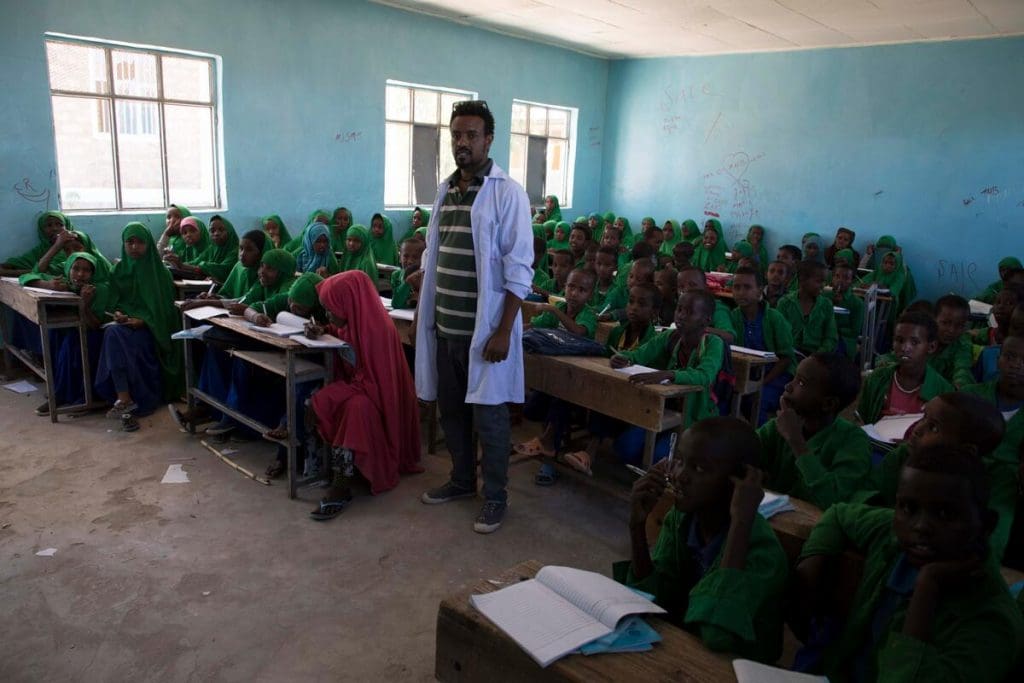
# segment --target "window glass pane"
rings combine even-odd
[[[564,199],[566,195],[566,184],[567,152],[568,146],[566,141],[553,138],[549,138],[547,142],[547,165],[545,181],[545,194],[554,194]]]
[[[434,124],[438,123],[438,115],[439,97],[437,92],[416,89],[414,92],[414,121],[417,123],[423,123]]]
[[[211,99],[210,84],[210,63],[206,60],[163,56],[161,60],[163,72],[163,78],[164,98],[209,103]]]
[[[546,135],[546,109],[542,107],[529,107],[529,133],[535,135]]]
[[[53,96],[52,100],[61,206],[64,210],[107,209],[116,208],[116,201],[113,165],[109,101],[101,99]]]
[[[411,148],[411,136],[412,126],[407,124],[391,123],[385,123],[385,206],[410,206]]]
[[[111,55],[114,80],[114,94],[143,97],[157,97],[156,59],[155,55],[117,50],[112,50]]]
[[[217,203],[213,134],[212,109],[208,107],[167,104],[164,109],[166,136],[168,186],[170,195],[175,202],[180,202],[192,208],[201,207],[214,207]]]
[[[513,102],[512,109],[511,131],[514,133],[527,133],[528,129],[527,125],[528,109],[527,105]]]
[[[386,118],[392,120],[409,121],[411,117],[410,104],[410,89],[398,86],[386,86]]]
[[[447,125],[450,121],[453,105],[457,102],[463,101],[471,98],[467,95],[451,93],[441,93],[441,100],[440,121],[442,125]]]
[[[165,206],[159,136],[153,132],[146,132],[146,121],[155,121],[156,103],[118,100],[115,104],[115,110],[118,134],[118,156],[122,205],[126,208],[137,208]]]
[[[512,135],[510,142],[510,152],[509,173],[511,177],[525,187],[526,179],[527,137],[523,135]]]
[[[568,112],[564,110],[554,109],[548,109],[548,135],[552,137],[567,138],[569,129],[568,120]]]
[[[456,171],[456,166],[452,152],[451,145],[451,135],[450,128],[446,126],[442,126],[439,130],[440,134],[439,149],[439,179],[448,177]]]
[[[106,64],[105,51],[101,48],[47,41],[46,45],[50,83],[51,89],[100,94],[109,94],[108,72]]]

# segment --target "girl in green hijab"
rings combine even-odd
[[[685,219],[681,225],[682,233],[682,238],[692,243],[696,247],[702,240],[700,229],[696,222],[692,219]]]
[[[1012,271],[1016,269],[1024,268],[1020,259],[1010,256],[1001,259],[998,263],[998,267],[999,279],[988,286],[982,293],[975,297],[979,301],[990,304],[994,303],[996,296],[1002,291],[1006,277]]]
[[[546,220],[553,220],[557,223],[563,220],[558,197],[554,195],[549,195],[544,198],[545,208]]]
[[[754,252],[753,257],[763,281],[770,261],[767,250],[764,244],[765,230],[763,226],[756,224],[749,226],[746,240],[751,246]]]
[[[614,221],[613,225],[621,231],[621,245],[630,251],[635,243],[635,236],[631,228],[628,218],[619,215]]]
[[[245,298],[250,289],[258,282],[258,269],[265,251],[270,242],[265,233],[259,230],[254,230],[244,234],[239,243],[235,264],[216,294],[208,297],[203,293],[196,299],[199,305],[219,305],[220,300]]]
[[[603,235],[605,223],[604,218],[600,213],[594,212],[587,217],[587,224],[590,229],[593,240],[600,243]]]
[[[691,262],[706,273],[716,271],[726,264],[726,250],[724,234],[720,221],[712,218],[706,221],[701,243],[697,245]]]
[[[165,220],[165,229],[157,243],[158,252],[162,255],[171,253],[181,256],[186,245],[180,233],[180,224],[183,219],[192,216],[191,212],[186,206],[179,204],[172,204],[166,209]]]
[[[357,224],[350,227],[348,233],[346,241],[346,252],[341,261],[341,271],[356,270],[361,270],[367,274],[375,284],[378,280],[378,273],[370,246],[370,235],[365,226]]]
[[[422,207],[415,207],[410,218],[410,226],[408,230],[401,240],[403,242],[413,236],[419,228],[424,228],[428,226],[430,218],[430,212]]]
[[[735,273],[736,269],[742,265],[749,265],[753,264],[754,252],[753,247],[745,240],[740,240],[735,243],[731,252],[731,258],[728,259],[727,266],[728,273]]]
[[[170,274],[163,264],[154,239],[143,223],[131,222],[122,231],[122,258],[113,269],[110,280],[111,289],[109,309],[116,324],[105,328],[95,386],[98,393],[114,403],[107,417],[119,418],[126,414],[137,416],[149,414],[161,403],[178,400],[183,388],[182,357],[180,343],[171,340],[171,335],[180,328],[180,316],[174,305],[175,291]]]
[[[351,211],[345,207],[339,207],[334,210],[330,228],[331,250],[336,254],[345,251],[345,239],[347,231],[353,222]]]
[[[239,239],[231,222],[219,215],[215,215],[210,220],[209,235],[209,244],[203,251],[193,258],[177,264],[176,269],[185,274],[200,278],[209,277],[217,282],[223,282],[237,263]],[[173,264],[172,256],[165,259]],[[191,249],[187,245],[186,252]]]
[[[26,285],[35,280],[51,280],[61,281],[64,274],[66,260],[71,253],[78,252],[87,252],[102,263],[108,271],[111,266],[109,262],[95,246],[91,238],[84,232],[77,230],[66,230],[57,234],[52,244],[47,251],[39,260],[31,272],[20,276],[19,281],[22,285]]]
[[[569,249],[569,238],[571,231],[571,226],[565,222],[548,221],[544,224],[545,230],[549,227],[553,230],[553,237],[547,241],[547,249],[550,251],[565,249]]]
[[[304,273],[294,280],[289,291],[289,311],[296,316],[308,319],[313,318],[323,323],[326,319],[316,291],[316,285],[323,281],[322,277],[314,273]]]
[[[256,322],[256,316],[263,315],[270,322],[260,319],[264,324],[270,324],[281,311],[288,310],[287,296],[292,284],[295,280],[296,261],[292,254],[282,249],[273,249],[264,252],[258,272],[258,282],[246,296],[244,315],[248,320]]]
[[[673,249],[675,245],[682,241],[682,236],[678,222],[670,219],[665,222],[662,228],[663,241],[658,253],[662,256],[673,257]]]
[[[47,211],[37,217],[37,229],[38,243],[29,250],[20,255],[7,258],[0,266],[0,275],[7,276],[18,276],[35,270],[39,261],[50,249],[59,234],[68,230],[74,230],[71,222],[63,213],[56,211]]]
[[[290,242],[292,238],[282,219],[277,214],[274,214],[263,217],[261,221],[263,229],[270,241],[268,248],[282,248]]]
[[[904,265],[902,252],[894,250],[888,250],[886,254],[881,258],[879,267],[869,273],[860,281],[860,285],[864,287],[877,283],[880,289],[888,289],[893,302],[889,309],[888,320],[893,321],[905,308],[909,301],[907,297],[907,273]]]
[[[397,266],[399,262],[399,253],[393,237],[393,227],[389,217],[376,212],[371,219],[371,239],[370,246],[375,263]]]

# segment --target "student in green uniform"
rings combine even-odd
[[[726,347],[721,339],[707,330],[714,310],[715,298],[704,290],[681,293],[677,306],[675,322],[676,328],[663,331],[635,350],[617,353],[609,360],[612,368],[621,368],[636,364],[649,367],[656,370],[630,375],[629,382],[641,384],[657,384],[667,380],[672,383],[701,386],[702,392],[688,396],[683,422],[686,427],[700,420],[718,415],[718,409],[712,387],[722,367]],[[616,453],[623,462],[637,464],[640,460],[646,435],[639,427],[633,427],[616,438]],[[667,455],[670,429],[658,435],[653,459],[658,460]]]
[[[36,220],[38,241],[36,245],[21,255],[9,257],[0,265],[0,276],[19,276],[34,271],[37,267],[38,262],[51,247],[58,235],[63,232],[73,230],[71,222],[66,215],[57,211],[47,211],[40,215]]]
[[[549,221],[543,224],[545,228],[545,233],[549,227],[552,231],[552,237],[547,239],[547,249],[551,252],[569,248],[569,234],[572,227],[566,222],[557,223],[553,221]]]
[[[180,204],[172,204],[166,209],[165,220],[165,229],[156,244],[156,248],[161,257],[172,253],[182,257],[186,245],[181,233],[181,221],[192,215],[188,208]]]
[[[351,211],[345,207],[337,207],[334,211],[331,218],[330,232],[331,250],[336,253],[345,251],[345,241],[348,229],[351,225],[353,221]],[[413,233],[411,228],[407,237]]]
[[[697,244],[693,260],[694,265],[706,272],[723,270],[726,262],[726,243],[720,220],[712,218],[706,221],[701,242]]]
[[[623,216],[619,216],[615,218],[613,225],[621,234],[621,238],[622,246],[629,250],[633,247],[636,241],[634,232],[632,231],[629,219]]]
[[[544,198],[544,209],[548,220],[553,220],[558,222],[563,220],[558,197],[554,195],[549,195]]]
[[[246,296],[246,301],[229,306],[229,311],[234,315],[243,315],[249,321],[262,326],[270,325],[278,313],[288,309],[287,297],[291,286],[295,279],[295,257],[283,249],[272,249],[264,252],[258,271],[258,282]]]
[[[777,260],[770,263],[767,268],[767,272],[765,278],[766,283],[763,289],[763,298],[771,308],[776,308],[779,300],[788,293],[788,286],[790,266],[785,261]]]
[[[665,257],[672,258],[675,245],[679,243],[683,239],[680,227],[678,222],[670,219],[665,221],[662,227],[662,234],[663,240],[659,249],[659,257]]]
[[[376,263],[390,265],[399,265],[399,252],[393,236],[393,227],[390,219],[385,215],[378,213],[373,215],[370,228],[371,236],[370,244],[372,254]]]
[[[665,240],[664,233],[658,226],[652,224],[645,228],[644,227],[643,238],[654,250],[656,255],[660,253]]]
[[[617,267],[617,252],[610,247],[600,247],[595,258],[595,273],[597,277],[590,305],[600,315],[611,310],[625,307],[625,289],[616,287],[615,274]]]
[[[288,230],[280,216],[276,214],[264,216],[261,220],[263,230],[269,239],[268,249],[273,249],[282,248],[292,240],[291,236]]]
[[[653,594],[655,602],[667,610],[669,619],[696,634],[709,649],[772,664],[778,659],[782,648],[782,600],[788,576],[788,560],[769,523],[757,512],[763,493],[761,472],[756,467],[759,450],[756,436],[748,423],[733,417],[711,417],[690,427],[680,438],[678,456],[670,463],[662,460],[632,486],[630,522],[631,561],[619,563],[613,568],[617,579],[634,588]],[[653,550],[649,548],[646,533],[647,518],[665,494],[674,495],[674,506],[665,517]]]
[[[1016,513],[1020,506],[1021,477],[1019,454],[1024,442],[1024,385],[1024,335],[1015,334],[1005,339],[998,362],[998,377],[994,380],[964,387],[963,392],[979,396],[996,407],[1006,420],[1006,428],[1002,439],[992,452],[983,457],[988,470],[992,487],[991,507],[999,513],[999,520],[991,540],[992,549],[1001,557],[1015,521],[1019,523]]]
[[[864,424],[873,424],[884,416],[921,413],[925,403],[939,394],[954,390],[953,386],[929,365],[929,359],[937,347],[937,327],[934,319],[926,313],[911,311],[904,314],[897,320],[893,337],[893,347],[897,363],[876,368],[866,379],[856,412]]]
[[[777,410],[782,393],[791,379],[796,368],[792,334],[788,323],[779,312],[769,307],[763,302],[758,282],[757,270],[749,267],[739,267],[734,275],[732,289],[736,307],[730,314],[732,326],[738,333],[737,344],[744,347],[774,353],[777,359],[774,365],[763,374],[760,407],[756,425],[761,426],[767,419],[768,413],[773,413]]]
[[[552,286],[552,279],[550,273],[550,260],[547,250],[546,240],[535,234],[533,238],[534,254],[533,267],[534,271],[532,279],[532,294],[527,298],[530,300],[539,300],[541,296],[540,292],[546,292],[551,290]]]
[[[655,265],[649,260],[639,260],[631,263],[628,267],[625,285],[616,283],[606,299],[607,310],[599,311],[598,321],[622,321],[626,319],[627,315],[626,305],[628,301],[627,293],[635,286],[639,284],[649,284],[654,286]]]
[[[935,315],[938,332],[937,338],[938,342],[937,349],[929,359],[929,364],[939,372],[943,377],[957,388],[974,383],[974,377],[971,370],[973,362],[971,339],[967,332],[970,308],[966,299],[954,294],[941,296],[935,303]]]
[[[669,264],[654,273],[654,284],[660,293],[662,302],[656,317],[656,325],[667,326],[671,325],[674,320],[674,314],[678,298],[678,273],[673,265]]]
[[[627,268],[631,260],[630,256],[622,245],[622,232],[612,227],[604,230],[599,242],[601,247],[608,247],[614,250],[617,256],[618,269],[620,272]]]
[[[720,337],[727,343],[731,344],[735,341],[736,333],[728,307],[717,297],[712,297],[714,304],[714,311],[710,325],[707,331]],[[677,277],[677,286],[680,295],[687,292],[701,291],[708,292],[706,276],[703,270],[694,265],[679,271]]]
[[[804,260],[799,263],[797,270],[799,285],[797,291],[791,292],[780,299],[777,305],[777,309],[789,323],[792,330],[795,349],[806,356],[816,352],[832,352],[838,347],[838,332],[832,302],[822,294],[826,272],[825,265],[816,261]]]
[[[702,241],[702,237],[700,229],[697,223],[692,219],[685,219],[682,223],[681,227],[683,239],[689,242],[696,247]]]
[[[346,252],[343,258],[339,260],[341,271],[356,270],[361,270],[369,276],[372,282],[377,282],[379,278],[378,272],[370,246],[370,236],[365,226],[355,224],[348,229],[346,239]]]
[[[692,265],[691,261],[695,251],[693,244],[685,240],[682,240],[672,248],[672,263],[677,271]]]
[[[879,261],[879,267],[866,275],[859,281],[858,285],[866,288],[873,284],[877,284],[880,289],[888,290],[888,294],[892,299],[889,318],[890,322],[904,310],[913,299],[910,293],[912,289],[908,286],[908,271],[904,266],[903,255],[901,251],[891,250],[884,254]]]
[[[860,262],[860,256],[853,248],[853,243],[857,234],[848,228],[844,227],[839,227],[837,231],[832,245],[825,250],[825,256],[826,266],[835,267],[837,257],[842,253],[849,251],[844,256],[849,259],[850,264],[855,270]]]
[[[765,230],[763,226],[756,224],[749,227],[746,240],[751,246],[753,250],[753,257],[756,264],[756,268],[762,280],[765,278],[768,266],[770,262],[767,250],[765,246]]]
[[[858,681],[930,682],[959,680],[981,683],[1003,681],[1020,652],[1024,629],[1022,618],[1000,574],[997,558],[988,550],[988,539],[996,519],[988,506],[988,490],[982,460],[970,450],[933,446],[909,457],[901,473],[894,510],[841,503],[826,511],[804,545],[796,572],[802,614],[820,616],[830,612],[825,603],[835,595],[834,564],[847,548],[864,556],[863,574],[837,637],[824,648],[823,671],[833,682]]]
[[[584,261],[587,242],[591,240],[589,230],[584,224],[576,224],[571,226],[569,234],[569,249],[572,254],[574,261],[576,267],[585,267]]]
[[[180,233],[184,245],[180,252],[169,253],[164,256],[164,260],[176,268],[182,264],[198,260],[199,256],[210,246],[210,236],[206,223],[194,216],[189,216],[182,219],[180,223]]]
[[[832,278],[832,292],[831,301],[834,306],[846,309],[848,313],[843,314],[839,313],[835,314],[838,338],[838,351],[845,354],[852,359],[856,358],[859,346],[858,340],[862,330],[865,312],[863,300],[852,292],[852,284],[855,278],[854,268],[849,262],[839,257],[835,257]]]
[[[733,274],[741,264],[741,260],[745,259],[749,262],[744,265],[751,265],[756,267],[756,263],[754,260],[754,251],[752,246],[745,240],[740,240],[735,243],[726,261],[726,271]]]
[[[999,279],[987,286],[988,287],[975,297],[976,300],[990,304],[994,303],[997,294],[1002,290],[1005,283],[1005,279],[1012,270],[1024,268],[1024,264],[1016,257],[1009,256],[1002,259],[998,262],[998,267]]]
[[[824,509],[834,503],[849,500],[855,490],[860,489],[870,469],[869,442],[864,430],[838,416],[855,399],[860,386],[860,378],[856,367],[844,356],[834,353],[816,353],[801,361],[792,380],[785,386],[778,415],[758,429],[763,451],[763,464],[769,488],[806,500]]]
[[[210,278],[217,282],[224,282],[238,261],[238,253],[239,239],[231,222],[219,215],[215,215],[210,219],[209,232],[209,245],[193,259],[183,261],[172,255],[167,257],[167,261],[175,265],[176,269],[197,278]]]
[[[421,268],[422,255],[426,245],[422,240],[408,239],[402,242],[400,250],[401,269],[393,272],[390,279],[392,294],[392,308],[397,309],[416,308],[417,299],[413,295],[413,290],[407,279]]]
[[[255,230],[245,233],[239,242],[236,263],[215,294],[202,293],[182,306],[183,310],[207,305],[222,306],[235,300],[245,297],[250,290],[258,281],[258,270],[264,251],[270,246],[270,240],[264,231]]]

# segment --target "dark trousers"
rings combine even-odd
[[[473,436],[474,426],[482,448],[481,468],[484,498],[488,501],[505,502],[507,498],[507,488],[510,447],[510,424],[507,404],[492,405],[470,404],[466,402],[468,382],[470,340],[452,340],[438,337],[436,355],[438,378],[437,404],[447,447],[452,457],[451,483],[462,488],[476,490],[476,478],[477,462]]]

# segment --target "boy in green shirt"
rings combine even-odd
[[[647,259],[632,262],[628,267],[625,286],[618,284],[618,275],[615,284],[605,303],[607,310],[599,311],[598,321],[608,321],[615,320],[620,322],[626,319],[626,308],[628,297],[628,292],[635,286],[639,284],[654,284],[655,267],[653,262]]]
[[[973,357],[971,340],[967,333],[970,308],[966,299],[954,294],[941,296],[935,303],[935,315],[938,331],[938,347],[929,360],[929,364],[944,378],[958,389],[975,382],[972,371]]]
[[[861,384],[858,370],[849,359],[837,353],[816,353],[801,361],[791,382],[785,388],[777,417],[764,424],[758,431],[763,451],[762,466],[766,474],[769,488],[806,500],[823,509],[835,503],[846,501],[860,488],[870,469],[870,449],[867,436],[862,429],[838,416],[855,398]]]
[[[596,281],[593,294],[589,303],[600,315],[609,311],[625,307],[625,289],[616,286],[615,279],[615,273],[617,269],[617,256],[615,250],[609,247],[600,247],[596,255],[594,268],[596,275]]]
[[[833,269],[832,280],[832,302],[834,306],[847,309],[849,314],[835,314],[838,337],[838,350],[852,359],[856,358],[858,347],[858,340],[863,327],[865,310],[863,300],[852,293],[852,285],[855,273],[854,267],[844,260],[837,260]]]
[[[822,295],[824,285],[826,269],[823,263],[805,260],[800,262],[797,268],[799,283],[797,289],[781,298],[777,305],[777,309],[790,324],[793,334],[795,348],[805,356],[817,352],[827,352],[835,350],[838,344],[838,334],[832,301]]]
[[[823,670],[832,682],[881,680],[899,682],[973,681],[978,683],[1003,681],[1019,654],[1024,632],[1021,615],[1001,576],[997,560],[988,549],[988,538],[996,521],[989,508],[984,466],[973,450],[931,446],[909,457],[900,475],[895,511],[856,504],[839,504],[826,511],[804,545],[796,572],[802,615],[820,617],[828,612],[828,597],[834,594],[834,560],[848,548],[865,556],[863,574],[837,639],[825,645]],[[802,623],[794,623],[796,631],[803,632]]]
[[[672,620],[699,636],[707,648],[769,663],[779,659],[782,641],[781,601],[788,574],[788,560],[772,530],[757,509],[763,495],[761,472],[754,467],[759,449],[755,433],[749,424],[734,417],[714,417],[695,424],[680,437],[678,458],[660,462],[633,485],[630,516],[631,562],[616,563],[615,577],[630,586],[653,594]],[[675,497],[674,506],[666,515],[653,551],[647,545],[646,522],[650,512],[666,492]]]
[[[535,283],[533,286],[533,292],[547,299],[550,295],[563,296],[566,282],[569,274],[574,268],[574,264],[572,253],[566,249],[562,249],[551,252],[551,267],[552,277],[547,287],[540,287]]]
[[[707,331],[720,337],[727,343],[731,344],[735,342],[736,332],[733,326],[728,307],[717,298],[712,296],[714,303],[714,311]],[[677,277],[677,284],[680,297],[683,293],[699,291],[708,293],[708,289],[705,272],[696,266],[690,266],[679,271]]]
[[[416,299],[413,295],[413,288],[406,282],[406,278],[420,269],[421,265],[422,254],[426,246],[424,241],[416,239],[408,239],[403,241],[400,250],[400,269],[393,272],[391,276],[392,304],[393,309],[416,308]]]

